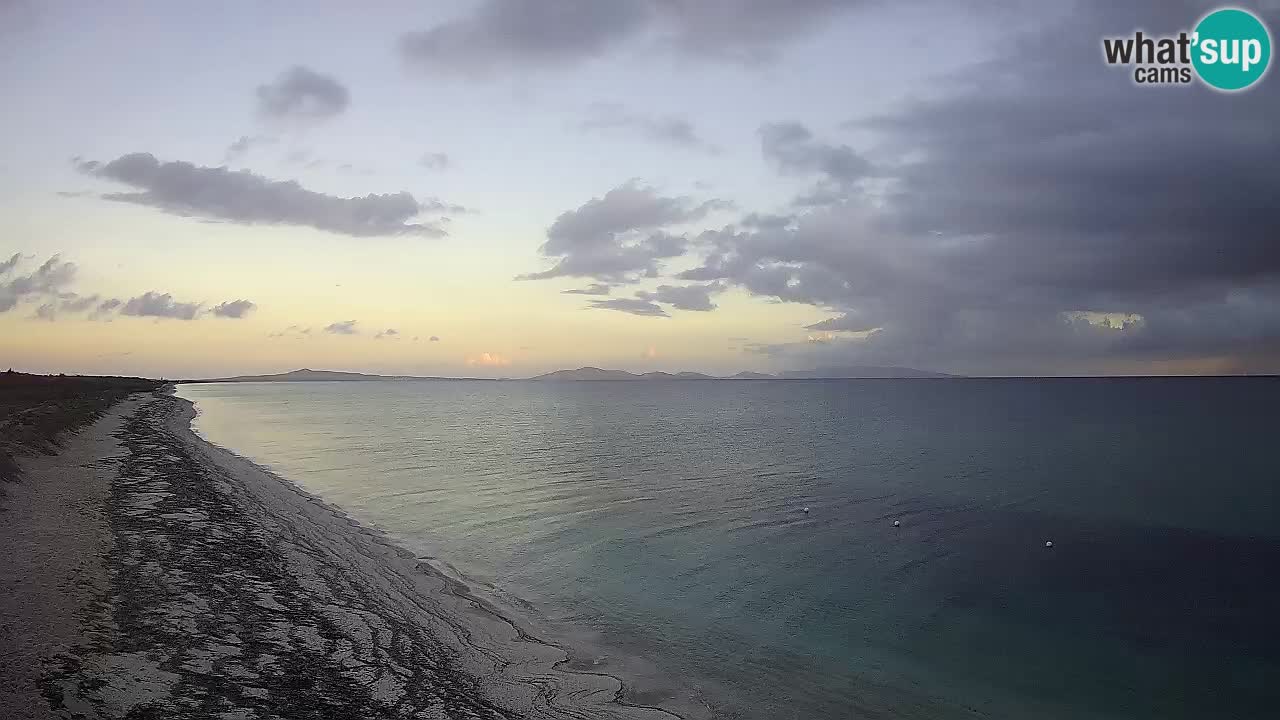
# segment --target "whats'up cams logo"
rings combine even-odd
[[[1266,72],[1271,55],[1271,36],[1265,24],[1250,12],[1235,8],[1222,8],[1205,15],[1190,33],[1183,31],[1174,36],[1152,37],[1138,31],[1131,36],[1102,39],[1104,57],[1108,65],[1134,66],[1133,79],[1136,84],[1147,85],[1190,84],[1195,76],[1214,89],[1230,92],[1244,90],[1256,84]]]

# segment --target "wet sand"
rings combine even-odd
[[[6,498],[0,541],[12,549],[0,563],[0,577],[6,577],[0,636],[0,715],[5,717],[168,718],[680,718],[674,711],[629,704],[619,679],[575,668],[565,650],[527,633],[461,584],[340,512],[244,459],[207,443],[190,431],[193,405],[166,392],[133,396],[63,443],[60,454],[20,460],[24,479]]]

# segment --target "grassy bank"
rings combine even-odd
[[[156,390],[166,385],[161,381],[129,377],[51,376],[6,372],[0,374],[0,493],[4,493],[2,483],[17,480],[16,458],[23,455],[55,453],[60,436],[97,419],[116,402],[135,392]]]

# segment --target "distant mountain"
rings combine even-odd
[[[620,370],[607,370],[594,367],[583,367],[577,369],[556,371],[537,376],[529,379],[535,381],[619,381],[704,380],[719,379],[702,373],[690,372],[670,373],[661,371],[657,371],[638,374]]]
[[[639,380],[700,380],[721,379],[701,373],[684,371],[686,372],[671,373],[660,371],[652,371],[636,376]]]
[[[251,375],[209,379],[189,380],[183,382],[196,383],[233,382],[309,382],[332,381],[375,381],[398,380],[446,380],[450,378],[407,376],[387,376],[350,372],[300,369],[283,373],[263,375]]]
[[[947,374],[901,367],[885,366],[848,366],[846,367],[835,367],[819,368],[811,370],[784,371],[779,376],[786,379],[823,379],[894,378],[939,378],[956,377]]]
[[[530,380],[541,381],[589,381],[612,380],[638,380],[639,376],[625,371],[615,370],[606,370],[594,367],[582,367],[577,369],[559,370],[530,378]]]
[[[856,366],[837,368],[823,368],[799,371],[786,371],[777,375],[747,371],[740,372],[727,378],[716,377],[696,372],[673,372],[655,371],[638,374],[620,370],[610,370],[593,367],[560,370],[529,378],[530,381],[645,381],[732,380],[822,379],[845,378],[934,378],[953,377],[945,374],[898,367]],[[304,382],[416,380],[459,380],[468,378],[421,376],[390,376],[352,372],[301,369],[283,373],[190,380],[181,381],[190,383],[239,382]]]

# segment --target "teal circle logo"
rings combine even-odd
[[[1224,91],[1238,91],[1249,87],[1262,78],[1268,67],[1271,54],[1271,39],[1267,28],[1256,16],[1244,10],[1226,7],[1206,15],[1195,28],[1192,42],[1194,46],[1192,61],[1197,73],[1202,80],[1213,88]]]

